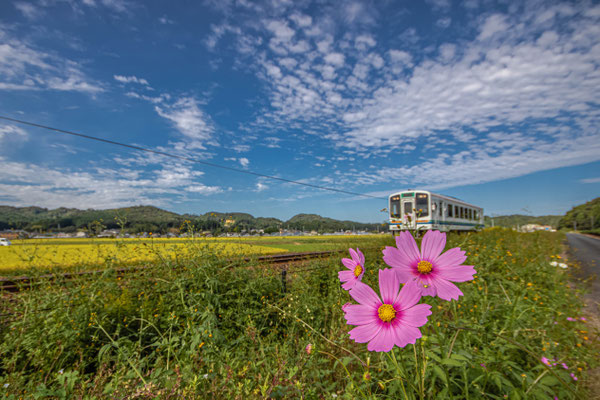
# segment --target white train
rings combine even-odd
[[[390,231],[393,233],[397,231],[412,229],[425,230],[438,230],[442,231],[459,230],[464,231],[482,229],[484,225],[483,208],[470,204],[458,199],[422,190],[407,190],[400,192],[394,193],[389,196],[389,205]]]

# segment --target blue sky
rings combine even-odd
[[[405,2],[389,1],[277,1],[255,2],[246,0],[182,1],[88,0],[8,0],[0,3],[0,115],[26,120],[269,175],[383,197],[405,188],[425,188],[460,198],[485,208],[486,214],[560,214],[600,194],[600,5],[593,2],[495,2],[482,0]],[[315,213],[339,219],[380,222],[385,200],[367,199],[311,189],[55,134],[44,130],[0,121],[0,204],[20,206],[107,208],[149,203],[175,212],[239,211],[287,219],[298,213]]]

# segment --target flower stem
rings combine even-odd
[[[404,377],[404,374],[396,358],[395,354],[394,349],[392,349],[391,354],[391,358],[392,358],[398,373],[403,393],[404,393],[404,399],[408,400],[408,398],[403,381]],[[389,358],[389,354],[388,352],[388,356]]]

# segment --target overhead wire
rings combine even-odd
[[[386,200],[388,198],[355,192],[293,180],[232,167],[214,163],[195,158],[170,153],[163,151],[150,149],[145,147],[120,142],[68,130],[53,127],[28,121],[22,120],[0,115],[0,119],[20,124],[44,129],[55,132],[78,137],[86,139],[136,150],[182,160],[230,171],[237,172],[287,183],[299,185],[313,188],[355,196]]]

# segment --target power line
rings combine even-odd
[[[387,198],[375,196],[367,194],[353,192],[329,187],[311,184],[273,176],[250,171],[226,166],[205,161],[198,159],[169,153],[157,150],[154,150],[138,146],[124,143],[66,130],[26,121],[12,118],[0,115],[0,119],[12,122],[48,130],[69,135],[75,136],[86,139],[105,143],[119,146],[135,150],[151,153],[168,157],[192,162],[212,167],[251,175],[309,187],[324,190],[357,196],[387,200]]]

